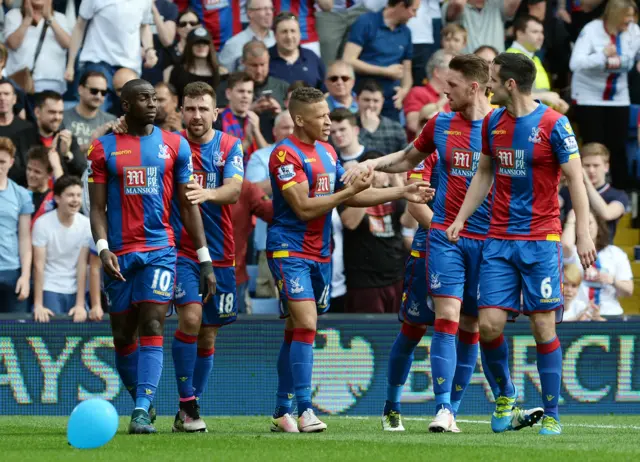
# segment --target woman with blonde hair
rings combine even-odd
[[[626,142],[630,101],[628,82],[628,73],[633,67],[640,51],[640,28],[637,23],[638,19],[638,7],[634,0],[609,0],[602,18],[591,21],[584,27],[574,46],[570,61],[570,68],[573,73],[571,86],[572,98],[576,103],[576,118],[583,143],[599,142],[608,147],[611,152],[611,172],[613,186],[619,189],[629,189],[630,183],[626,158]]]

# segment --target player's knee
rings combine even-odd
[[[455,322],[459,322],[460,316],[460,301],[456,299],[442,297],[434,298],[437,318]]]
[[[193,333],[197,333],[199,331],[202,320],[202,313],[201,309],[193,309],[189,306],[185,306],[179,310],[179,319],[180,329],[185,332]],[[200,308],[199,306],[196,308]]]
[[[531,316],[530,317],[530,324],[534,337],[538,343],[545,343],[551,341],[556,336],[555,313],[553,312],[549,312],[545,313],[537,313]]]
[[[145,336],[163,336],[163,324],[160,320],[156,319],[149,319],[143,321],[139,327],[140,331],[140,335]]]
[[[124,332],[113,332],[113,341],[115,348],[124,348],[135,343],[136,343],[137,339],[136,339],[135,335],[128,334]]]
[[[489,341],[499,337],[503,330],[503,326],[494,322],[489,318],[480,318],[478,321],[478,325],[481,338],[484,341]]]
[[[206,349],[210,349],[215,347],[215,340],[216,342],[218,327],[206,327],[200,329],[198,336],[198,348]]]
[[[461,314],[459,322],[459,329],[468,332],[479,332],[479,327],[478,318],[472,317],[467,315]]]

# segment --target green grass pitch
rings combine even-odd
[[[404,424],[407,431],[403,433],[382,433],[379,417],[325,417],[328,431],[318,434],[270,434],[268,417],[208,417],[209,434],[171,434],[172,418],[162,417],[155,423],[160,433],[156,435],[126,435],[128,418],[121,418],[119,431],[113,440],[104,447],[96,450],[77,450],[68,446],[66,439],[66,417],[1,416],[0,421],[0,460],[25,462],[30,461],[118,461],[152,462],[173,461],[295,461],[299,462],[366,461],[464,461],[573,461],[640,461],[640,425],[637,416],[563,416],[564,434],[558,437],[542,437],[537,434],[539,426],[505,434],[493,434],[488,424],[488,416],[460,417],[461,434],[431,434],[427,432],[428,418],[404,418]]]

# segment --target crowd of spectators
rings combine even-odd
[[[257,0],[3,0],[0,17],[0,313],[32,313],[36,321],[48,321],[53,314],[67,314],[77,322],[103,319],[100,260],[95,254],[88,221],[87,150],[94,139],[108,132],[122,112],[118,98],[124,83],[141,76],[156,87],[159,108],[155,124],[168,131],[183,129],[180,107],[185,84],[204,80],[216,89],[219,114],[213,127],[242,139],[247,173],[239,202],[234,207],[237,274],[242,313],[252,311],[243,298],[248,286],[247,264],[258,266],[253,297],[273,298],[278,295],[266,263],[265,245],[271,190],[267,165],[272,146],[292,133],[294,124],[287,110],[289,95],[300,86],[323,88],[332,114],[331,142],[345,166],[402,149],[437,112],[450,110],[445,93],[448,62],[459,53],[474,53],[489,61],[502,51],[528,55],[536,64],[535,98],[569,116],[582,143],[581,152],[599,258],[595,266],[584,272],[576,265],[574,217],[566,188],[558,190],[564,228],[562,244],[565,261],[566,320],[604,320],[603,316],[623,314],[618,299],[633,293],[633,276],[627,253],[612,244],[618,220],[631,209],[627,193],[639,185],[632,168],[636,149],[629,149],[628,129],[640,123],[632,108],[640,103],[640,48],[639,5],[633,0],[291,0],[287,2]],[[332,312],[397,312],[400,305],[404,264],[417,224],[402,200],[375,207],[357,209],[342,207],[333,212],[333,267]],[[404,176],[376,173],[374,188],[403,183]]]

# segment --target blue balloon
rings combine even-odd
[[[118,428],[119,421],[117,412],[114,406],[108,401],[101,399],[89,399],[78,404],[71,414],[68,423],[67,432],[67,436],[69,444],[76,448],[83,449],[92,449],[100,447],[109,442],[114,436]]]

